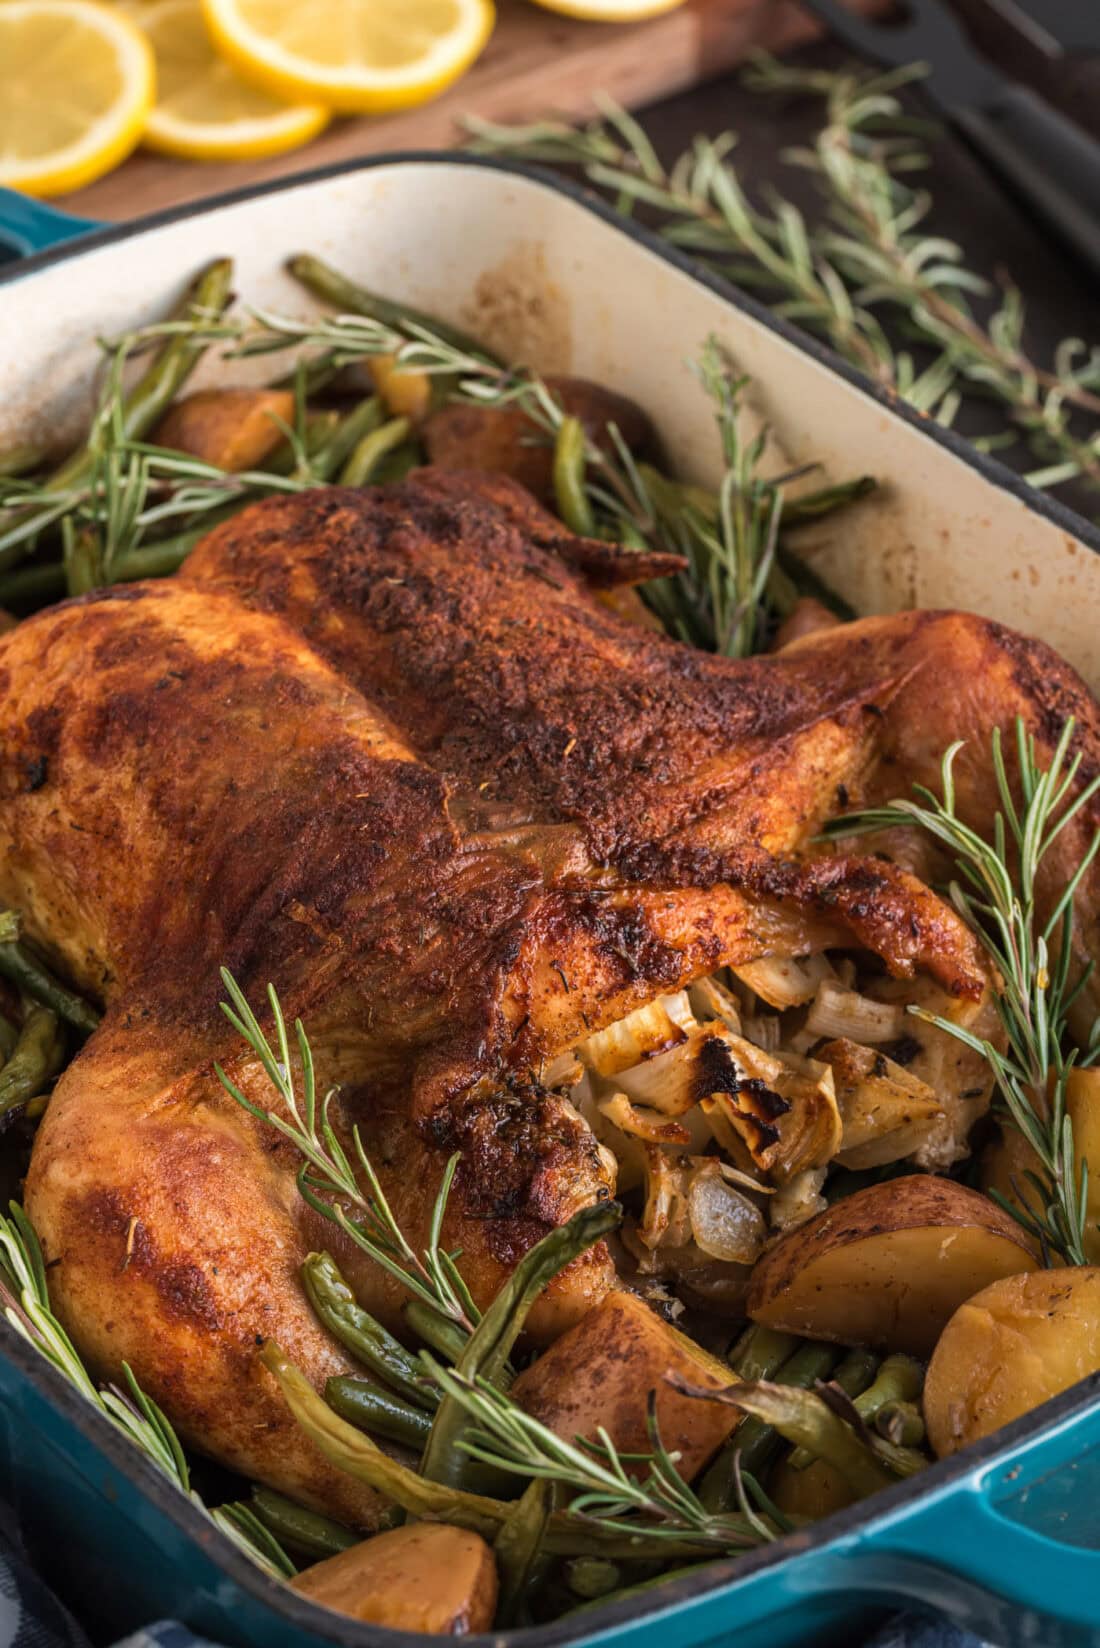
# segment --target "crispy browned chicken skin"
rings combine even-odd
[[[45,611],[0,640],[0,899],[24,911],[27,930],[106,1011],[104,1023],[59,1082],[34,1148],[26,1201],[51,1261],[51,1296],[82,1350],[104,1374],[126,1359],[192,1442],[254,1475],[369,1524],[372,1495],[331,1470],[296,1432],[254,1349],[270,1335],[318,1382],[347,1364],[308,1310],[296,1273],[310,1247],[332,1247],[372,1309],[397,1321],[398,1291],[297,1196],[295,1152],[226,1096],[212,1068],[216,1058],[256,1100],[271,1096],[219,1013],[219,964],[228,965],[257,1006],[269,979],[311,1032],[322,1087],[339,1083],[338,1125],[357,1123],[406,1229],[421,1234],[447,1155],[462,1152],[448,1232],[482,1301],[540,1233],[610,1188],[592,1136],[564,1101],[538,1085],[543,1061],[646,1000],[725,963],[846,943],[869,947],[901,976],[926,968],[956,994],[977,995],[983,978],[973,943],[951,910],[912,874],[878,857],[828,853],[812,844],[825,818],[935,778],[940,751],[955,736],[975,741],[961,776],[966,808],[979,823],[993,810],[985,754],[990,727],[1023,713],[1046,749],[1071,712],[1091,769],[1100,748],[1096,707],[1083,685],[1049,650],[975,617],[923,613],[863,621],[743,664],[708,657],[623,622],[589,592],[663,568],[570,536],[513,483],[424,471],[399,487],[271,498],[214,531],[174,581],[118,588]],[[534,1327],[545,1339],[581,1314],[615,1279],[602,1247],[573,1266],[544,1298]]]

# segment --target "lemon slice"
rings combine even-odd
[[[668,12],[683,4],[685,0],[534,0],[543,8],[566,16],[583,20],[610,22],[628,22],[646,19]]]
[[[206,21],[216,46],[249,81],[278,96],[300,100],[317,99],[342,112],[377,112],[414,105],[435,96],[458,77],[481,52],[495,22],[492,0],[202,0]]]
[[[136,14],[154,49],[157,74],[157,99],[144,131],[145,145],[164,153],[203,160],[231,160],[276,154],[305,143],[323,129],[330,115],[321,104],[289,104],[275,99],[242,80],[235,70],[215,52],[205,24],[200,0],[156,0]]]
[[[0,0],[0,183],[37,195],[59,194],[91,183],[125,158],[138,143],[154,97],[155,75],[152,50],[137,25],[120,11],[92,0]]]

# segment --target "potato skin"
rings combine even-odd
[[[1083,1238],[1085,1256],[1090,1264],[1100,1264],[1100,1096],[1100,1069],[1073,1069],[1068,1076],[1066,1095],[1066,1113],[1070,1119],[1077,1164],[1087,1163],[1086,1223]],[[1041,1173],[1041,1165],[1034,1151],[1022,1135],[1011,1125],[1002,1127],[981,1154],[980,1174],[983,1191],[996,1190],[1012,1203],[1018,1204],[1017,1185],[1028,1195],[1034,1196],[1033,1188],[1026,1177],[1028,1171]]]
[[[526,414],[516,407],[490,408],[454,402],[440,407],[428,417],[421,428],[430,463],[446,469],[489,471],[507,474],[528,488],[543,503],[553,502],[552,449]],[[566,414],[579,418],[596,444],[609,448],[606,426],[614,422],[630,450],[641,449],[650,439],[651,427],[646,414],[634,402],[610,390],[581,378],[551,377],[545,381],[558,398]]]
[[[363,1621],[397,1629],[433,1634],[465,1635],[491,1629],[499,1590],[495,1561],[489,1546],[478,1534],[441,1523],[420,1522],[384,1532],[304,1570],[290,1582],[293,1589],[321,1605]]]
[[[295,403],[291,390],[231,388],[202,390],[187,395],[173,405],[157,425],[153,438],[158,444],[181,451],[232,473],[249,469],[261,463],[286,436],[282,424],[293,424]]]
[[[1077,1163],[1088,1162],[1088,1180],[1086,1198],[1086,1224],[1083,1240],[1084,1252],[1091,1264],[1100,1266],[1100,1135],[1100,1069],[1072,1069],[1067,1080],[1066,1109],[1071,1121]]]
[[[802,1470],[794,1469],[787,1460],[782,1460],[774,1467],[768,1486],[770,1496],[779,1509],[788,1515],[815,1521],[855,1502],[855,1492],[835,1468],[823,1460],[818,1459]]]
[[[679,1471],[690,1482],[740,1422],[741,1414],[731,1407],[680,1395],[665,1382],[665,1373],[675,1371],[696,1384],[719,1390],[734,1378],[728,1368],[659,1317],[640,1298],[622,1291],[609,1295],[516,1379],[511,1392],[524,1407],[563,1438],[593,1437],[601,1425],[622,1453],[650,1451],[646,1427],[648,1392],[657,1392],[657,1417],[664,1446],[681,1454]]]
[[[939,1458],[987,1435],[1100,1368],[1100,1267],[1071,1267],[1002,1278],[961,1305],[944,1328],[930,1362],[924,1388],[923,1403],[929,1439]]]
[[[943,1326],[961,1302],[998,1277],[1035,1269],[1038,1261],[1019,1225],[987,1198],[953,1181],[929,1175],[912,1175],[868,1187],[846,1198],[781,1239],[757,1263],[750,1282],[747,1303],[748,1316],[771,1327],[844,1343],[864,1343],[924,1356],[931,1351]]]

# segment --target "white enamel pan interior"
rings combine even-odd
[[[636,231],[542,178],[458,156],[397,157],[307,178],[101,236],[18,266],[0,282],[0,445],[78,430],[98,355],[94,340],[162,316],[194,270],[216,254],[234,257],[241,300],[297,314],[309,312],[311,300],[281,270],[287,255],[308,250],[330,260],[364,285],[470,328],[508,358],[596,379],[637,399],[654,417],[674,469],[699,480],[714,476],[719,452],[707,402],[687,363],[714,332],[753,381],[755,406],[776,432],[777,448],[797,463],[815,460],[832,481],[868,472],[884,483],[880,492],[858,508],[801,532],[797,546],[861,614],[924,606],[968,608],[1043,637],[1100,686],[1100,569],[1092,530],[953,438],[894,408],[838,369],[830,357],[776,326],[755,305],[699,278]],[[201,379],[243,378],[245,362],[211,362]],[[269,358],[247,363],[248,376],[273,376]]]

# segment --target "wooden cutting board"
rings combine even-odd
[[[488,48],[470,72],[443,96],[422,107],[387,117],[341,119],[307,147],[266,160],[227,164],[187,162],[140,151],[111,175],[58,203],[95,219],[124,220],[181,202],[310,168],[389,150],[448,147],[460,140],[459,117],[468,113],[504,121],[531,120],[550,113],[578,119],[594,113],[594,97],[602,90],[627,107],[638,107],[728,71],[754,47],[777,50],[814,36],[815,24],[792,0],[688,0],[680,9],[646,22],[629,25],[583,23],[555,15],[523,0],[498,0],[498,22]]]

